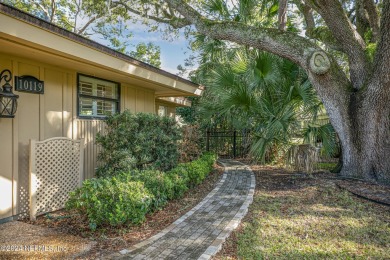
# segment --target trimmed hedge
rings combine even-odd
[[[164,173],[156,170],[146,170],[142,171],[134,170],[119,174],[113,177],[107,177],[95,179],[91,179],[84,181],[82,187],[70,193],[70,197],[66,205],[68,209],[75,209],[88,218],[91,230],[101,225],[108,225],[115,226],[130,223],[136,224],[144,221],[146,214],[162,207],[170,200],[182,197],[189,188],[201,183],[211,170],[216,159],[216,155],[207,153],[202,156],[193,162],[180,164],[175,168],[170,171]]]
[[[150,210],[153,198],[153,196],[144,186],[143,182],[124,181],[114,177],[110,178],[91,179],[84,181],[82,187],[70,193],[70,198],[65,205],[69,209],[76,209],[88,218],[90,228],[93,230],[98,226],[106,224],[113,226],[117,226],[129,222],[136,224],[144,221],[146,213]]]
[[[141,171],[134,173],[130,173],[132,180],[143,182],[148,191],[152,193],[154,197],[153,196],[152,203],[152,209],[157,209],[162,207],[169,201],[167,200],[173,199],[174,195],[174,188],[175,184],[169,176],[162,172],[153,170],[148,170],[146,171]]]
[[[179,164],[177,167],[166,173],[175,185],[174,186],[173,195],[173,199],[179,198],[183,196],[185,192],[189,189],[189,180],[188,173],[184,164]]]
[[[192,187],[201,183],[207,175],[212,169],[214,163],[217,157],[215,154],[209,153],[205,153],[197,160],[187,163],[183,163],[178,165],[178,166],[174,171],[182,177],[186,182],[186,187]]]

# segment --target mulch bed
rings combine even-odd
[[[360,197],[365,198],[374,202],[390,206],[390,187],[362,181],[358,180],[351,180],[342,180],[335,182],[339,187],[348,191]]]
[[[178,200],[172,200],[162,209],[151,214],[147,215],[145,222],[140,225],[136,226],[108,227],[110,226],[103,227],[94,232],[89,229],[87,220],[75,212],[71,212],[64,210],[57,211],[49,214],[38,217],[36,221],[32,222],[25,220],[24,222],[31,224],[53,228],[62,232],[85,238],[96,242],[96,245],[87,253],[79,259],[97,259],[129,247],[142,241],[156,234],[168,226],[195,206],[212,190],[220,180],[223,173],[223,167],[215,165],[214,169],[206,178],[203,183],[187,191],[184,197]]]
[[[336,181],[336,184],[339,188],[344,189],[359,197],[369,200],[373,202],[385,205],[390,206],[390,186],[386,186],[354,179],[344,179]],[[311,176],[317,178],[333,178],[338,179],[337,174],[326,171],[317,171]],[[261,169],[263,170],[267,168],[262,166],[256,165],[252,165],[251,167],[253,171],[257,171]],[[251,162],[247,160],[240,160],[245,163],[250,164]],[[306,176],[303,174],[297,173],[297,175]],[[306,175],[307,176],[311,175]]]

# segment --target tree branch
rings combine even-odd
[[[172,12],[170,16],[169,14],[169,19],[166,19],[159,17],[147,14],[137,10],[129,6],[126,2],[122,1],[118,1],[120,2],[112,3],[115,4],[120,5],[126,9],[128,11],[135,14],[152,20],[159,23],[169,24],[171,26],[176,29],[182,28],[189,25],[191,24],[184,19],[182,19],[175,16],[174,16]]]
[[[82,35],[89,26],[98,19],[104,16],[101,13],[100,15],[92,17],[81,29],[77,31],[77,34]]]
[[[306,32],[314,30],[315,26],[315,21],[313,15],[313,11],[311,7],[307,5],[302,2],[298,4],[298,7],[304,16],[306,24]]]
[[[378,89],[373,89],[382,97],[387,97],[388,101],[390,98],[390,65],[389,67],[390,53],[390,1],[383,1],[383,6],[381,20],[380,24],[381,24],[378,44],[374,61],[374,67],[373,71],[372,80],[377,83],[372,85],[378,87]]]
[[[335,38],[342,48],[343,52],[347,54],[349,60],[350,70],[350,76],[352,85],[356,90],[362,87],[369,73],[369,62],[364,51],[366,47],[365,43],[363,39],[353,26],[345,13],[339,0],[319,0],[315,1],[309,0],[304,0],[306,3],[319,13],[326,23]]]
[[[318,46],[308,40],[293,33],[287,32],[282,32],[277,29],[262,28],[250,26],[239,22],[227,21],[219,22],[207,19],[190,6],[181,0],[164,0],[181,14],[184,18],[188,22],[194,25],[200,33],[216,39],[232,41],[243,45],[250,46],[270,52],[274,53],[280,56],[291,60],[298,64],[304,68],[308,68],[307,60],[309,55],[314,51],[321,50]]]
[[[329,48],[338,51],[342,51],[342,48],[334,38],[332,34],[328,28],[322,27],[316,27],[312,8],[301,1],[295,1],[295,3],[298,8],[302,14],[303,14],[306,25],[305,35],[309,38],[320,41],[324,44]]]
[[[309,40],[290,32],[285,32],[275,29],[255,27],[236,22],[218,22],[207,19],[182,0],[164,0],[176,10],[189,22],[194,25],[199,33],[203,34],[215,39],[232,41],[242,45],[248,46],[269,52],[292,61],[305,69],[315,86],[327,87],[326,91],[318,91],[325,92],[322,97],[326,95],[336,96],[337,99],[346,97],[350,82],[334,60],[329,58],[318,46]],[[343,99],[335,101],[334,106]],[[321,84],[314,84],[321,81]]]
[[[278,16],[278,20],[279,30],[285,31],[286,30],[287,18],[287,5],[288,1],[286,0],[279,0]]]
[[[49,21],[50,17],[50,13],[49,13],[48,9],[47,9],[42,5],[32,0],[29,1],[29,2],[39,8],[45,13],[46,19],[47,20]]]
[[[82,0],[77,0],[79,1],[75,1],[76,8],[77,8],[74,18],[75,21],[74,24],[73,32],[76,33],[78,22],[78,18],[81,11],[81,3],[80,1]]]
[[[356,23],[356,28],[358,32],[361,36],[364,36],[370,27],[368,16],[364,7],[364,1],[366,0],[356,0],[355,7],[356,13],[355,11],[356,16],[356,20],[355,25]]]
[[[52,0],[51,3],[51,7],[52,11],[50,17],[50,22],[53,23],[55,18],[56,8],[57,6],[55,0]]]
[[[373,0],[364,0],[364,7],[367,12],[368,16],[368,20],[373,34],[373,40],[376,42],[378,40],[379,36],[380,25],[379,24],[379,17],[377,8]]]

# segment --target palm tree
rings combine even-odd
[[[219,53],[217,59],[212,59],[197,71],[202,77],[203,81],[207,88],[206,93],[200,102],[199,111],[200,117],[205,125],[212,127],[219,125],[236,129],[252,129],[254,143],[251,148],[251,154],[261,161],[269,161],[273,160],[287,150],[296,136],[302,136],[301,121],[306,120],[313,121],[321,107],[321,103],[316,96],[315,92],[311,86],[304,71],[292,63],[267,53],[256,50],[243,48],[232,48]],[[317,133],[325,133],[323,130]],[[307,138],[307,142],[313,139]]]

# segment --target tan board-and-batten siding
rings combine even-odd
[[[78,132],[77,138],[83,138],[85,142],[84,153],[84,179],[87,179],[95,177],[95,170],[98,166],[97,157],[100,151],[100,147],[95,143],[97,133],[103,133],[105,126],[104,121],[100,120],[77,120],[77,134]]]
[[[28,153],[30,138],[39,141],[54,137],[84,138],[85,142],[84,161],[84,179],[95,177],[95,170],[98,165],[97,160],[99,148],[95,141],[97,133],[104,131],[104,120],[79,118],[77,114],[77,76],[78,72],[15,56],[11,56],[0,52],[0,70],[9,69],[14,76],[31,75],[44,82],[45,86],[44,94],[36,94],[14,91],[19,96],[17,113],[15,119],[0,118],[0,168],[2,200],[12,203],[13,207],[4,206],[4,210],[0,209],[0,219],[16,215],[26,217],[28,212],[28,181],[29,160]],[[121,87],[120,111],[127,109],[133,112],[147,112],[154,113],[155,109],[154,91],[147,89],[143,89],[119,82]]]

